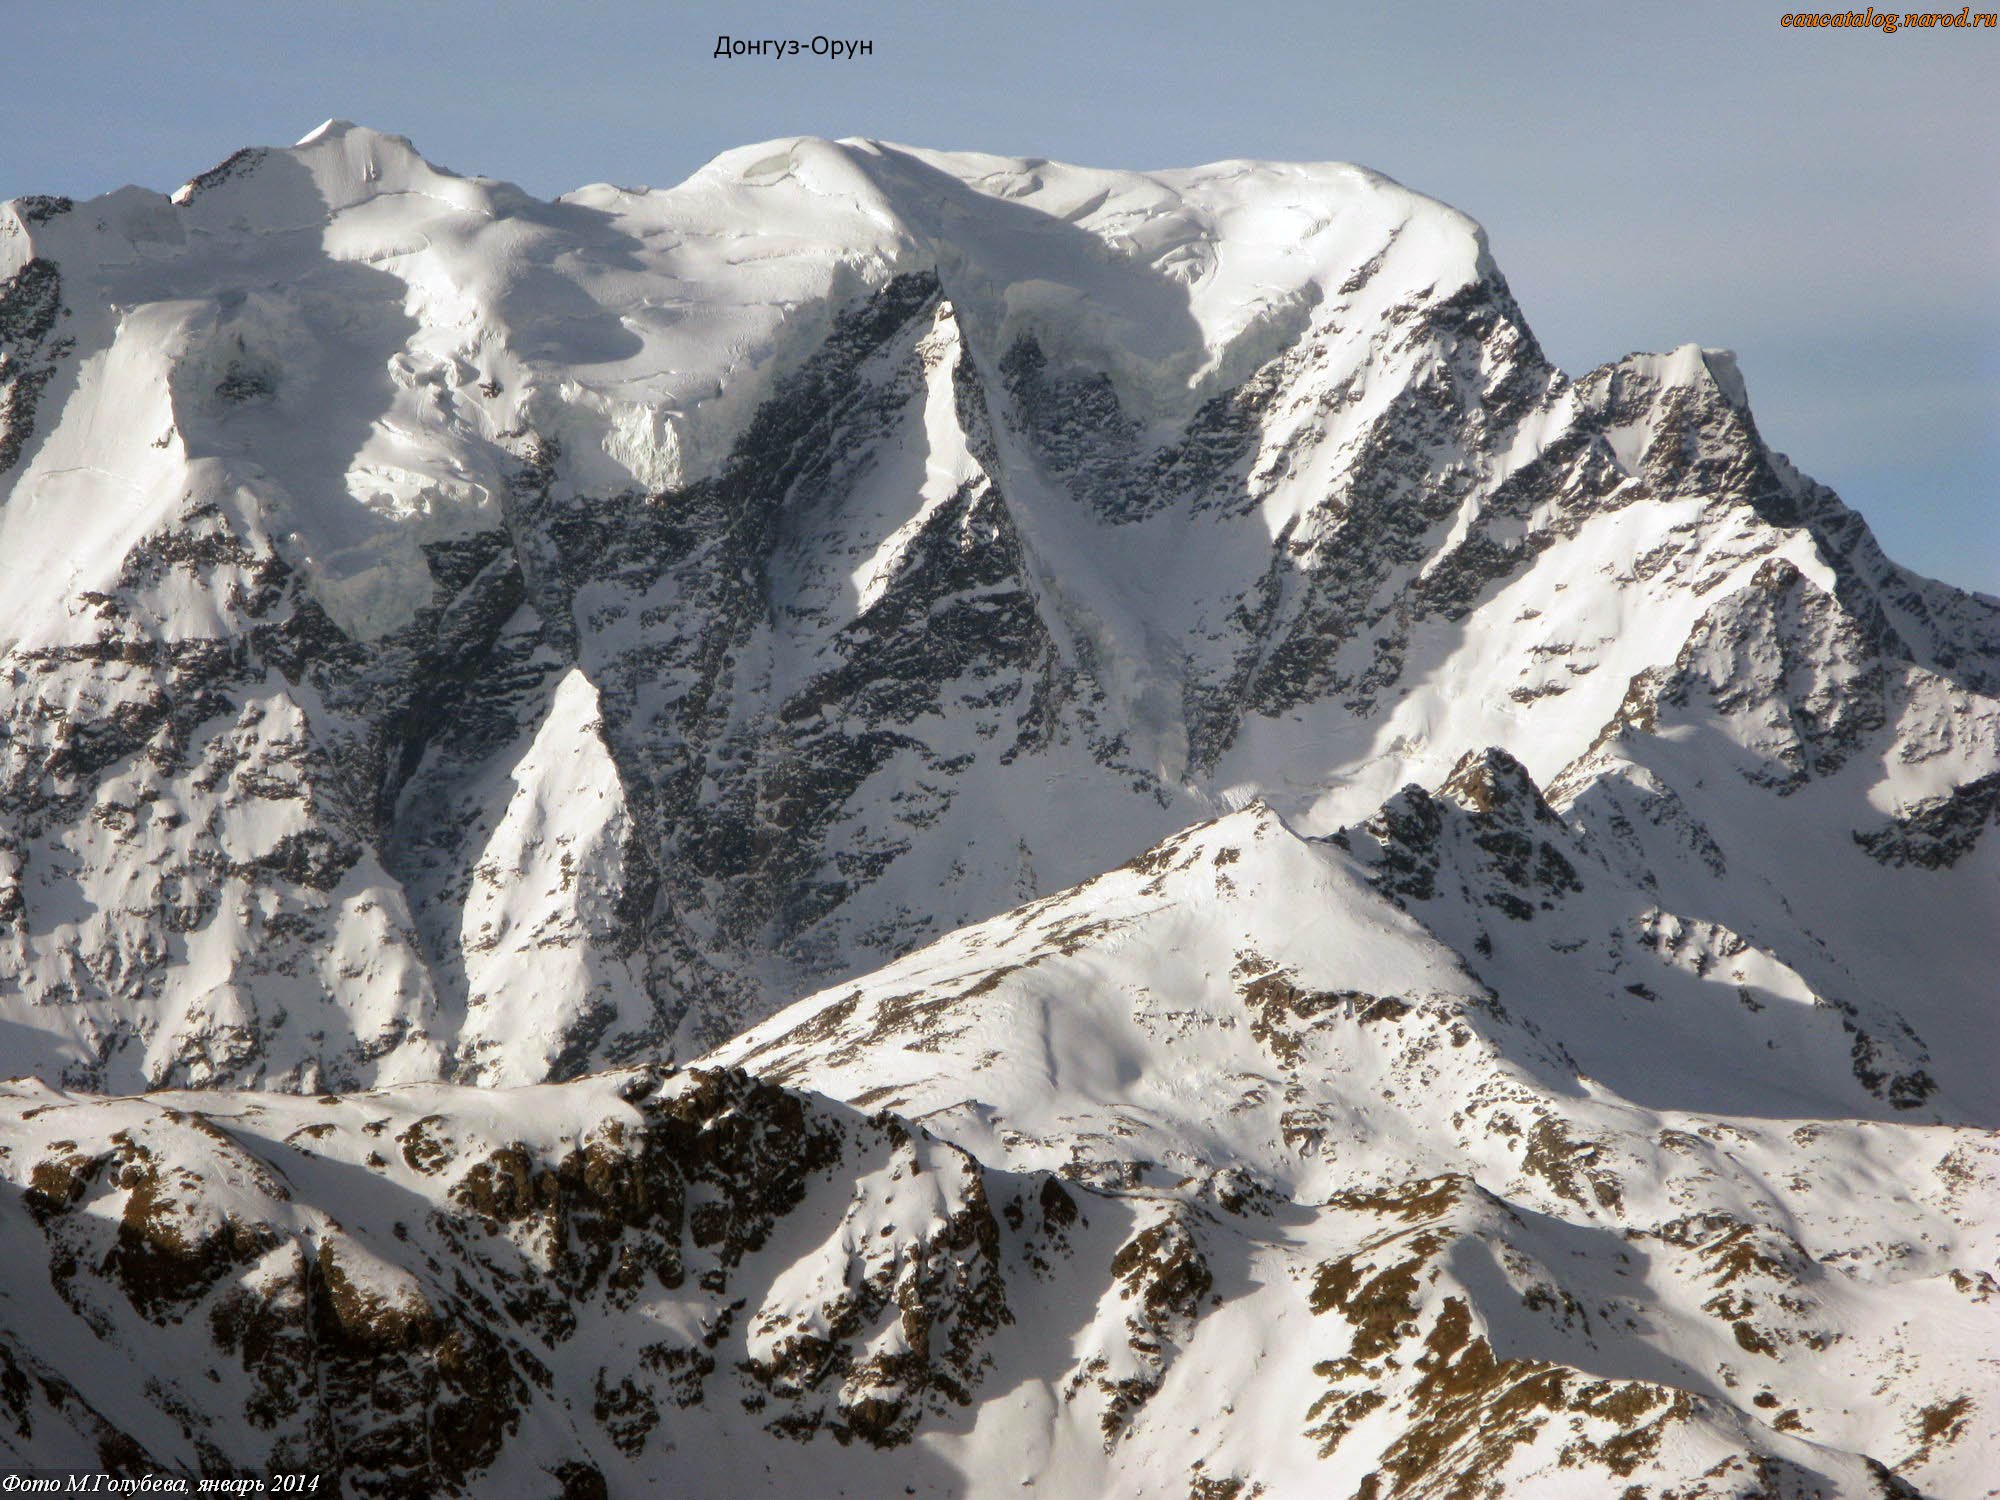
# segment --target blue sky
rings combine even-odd
[[[669,185],[729,146],[787,134],[854,135],[1143,169],[1239,156],[1360,161],[1478,217],[1545,348],[1572,372],[1634,350],[1693,341],[1736,348],[1766,437],[1864,512],[1895,557],[1952,582],[2000,591],[2000,31],[1793,31],[1777,24],[1794,0],[1716,4],[1631,0],[1533,4],[1021,3],[674,4],[666,0],[326,0],[14,1],[0,6],[0,197],[34,191],[88,195],[129,181],[169,189],[244,144],[287,143],[333,114],[410,136],[432,161],[553,194],[592,180]],[[872,39],[873,55],[855,61],[714,59],[717,33]]]

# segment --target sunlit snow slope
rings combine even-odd
[[[1854,840],[1995,771],[1994,606],[1894,570],[1839,503],[1761,448],[1727,355],[1688,348],[1568,379],[1544,362],[1469,220],[1358,168],[1234,163],[1154,177],[810,139],[731,152],[669,192],[586,189],[553,203],[430,167],[401,139],[333,122],[290,150],[246,151],[167,198],[130,188],[86,204],[28,198],[0,212],[0,330],[7,356],[0,480],[5,819],[0,835],[0,1009],[36,1070],[93,1085],[361,1083],[443,1075],[523,1082],[716,1040],[802,989],[1089,874],[1193,820],[1261,796],[1307,831],[1325,831],[1494,743],[1546,781],[1595,748],[1644,674],[1710,673],[1723,694],[1663,741],[1719,735],[1767,795],[1689,813],[1746,816],[1760,843],[1807,821],[1834,845],[1827,883],[1900,928],[1910,887]],[[1668,746],[1570,772],[1572,798],[1593,778],[1690,790]],[[1813,947],[1848,917],[1816,899],[1769,915]],[[1772,651],[1770,690],[1737,713],[1740,670]],[[1857,746],[1836,769],[1816,741],[1830,732]]]
[[[1761,443],[1732,357],[1690,346],[1569,377],[1544,359],[1472,222],[1359,167],[1235,162],[1155,175],[803,138],[729,152],[671,191],[586,188],[552,203],[429,165],[402,139],[333,121],[290,149],[245,151],[180,189],[0,206],[0,1047],[8,1280],[0,1289],[0,1448],[26,1461],[213,1472],[325,1467],[353,1493],[1347,1496],[1986,1496],[2000,1468],[1994,1129],[2000,1126],[2000,605],[1896,568],[1852,511]]]
[[[356,1494],[803,1495],[1281,1497],[1825,1497],[1987,1495],[1993,1470],[1997,1143],[1987,1127],[1912,1124],[1846,1069],[1847,1020],[1754,946],[1715,940],[1628,946],[1633,887],[1548,809],[1515,761],[1471,758],[1444,789],[1325,840],[1302,839],[1262,804],[1176,835],[1119,870],[960,932],[861,981],[800,1002],[686,1071],[636,1070],[520,1089],[419,1085],[316,1098],[243,1090],[106,1098],[17,1081],[0,1099],[9,1264],[29,1269],[0,1295],[0,1451],[39,1462],[204,1472],[322,1467]],[[1457,923],[1507,923],[1495,973],[1540,954],[1540,976],[1504,1000],[1439,939]]]

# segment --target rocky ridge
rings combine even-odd
[[[1884,728],[1927,802],[1994,771],[1995,605],[1895,570],[1839,502],[1762,447],[1727,357],[1686,348],[1569,379],[1546,363],[1470,222],[1358,169],[1229,165],[1158,179],[817,141],[730,154],[668,194],[589,189],[553,204],[431,167],[398,139],[334,124],[291,150],[245,154],[167,199],[130,189],[84,206],[23,199],[4,221],[8,577],[0,957],[32,1067],[80,1086],[349,1086],[435,1076],[522,1082],[708,1046],[801,990],[1068,883],[1252,794],[1324,832],[1491,743],[1550,779],[1640,710],[1634,699],[1783,577],[1816,602],[1755,629],[1810,632],[1759,696],[1802,728],[1764,774],[1783,793]],[[1762,730],[1719,700],[1706,721],[1756,754]],[[1883,833],[1880,808],[1838,811],[1863,841]]]
[[[332,121],[292,149],[246,151],[179,190],[0,207],[0,1036],[17,1079],[0,1124],[15,1282],[0,1295],[0,1442],[24,1461],[213,1473],[324,1466],[353,1493],[837,1492],[1450,1495],[1975,1495],[1991,1465],[1997,1035],[1990,1022],[2000,747],[2000,605],[1898,569],[1839,500],[1762,444],[1732,358],[1690,346],[1569,378],[1544,359],[1475,225],[1360,168],[1239,163],[1144,176],[853,142],[784,141],[728,154],[669,192],[587,188],[551,203],[431,166],[402,140]]]

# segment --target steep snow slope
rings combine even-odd
[[[1841,1021],[1754,947],[1731,947],[1702,981],[1672,951],[1557,938],[1537,984],[1505,989],[1516,966],[1499,944],[1475,974],[1438,937],[1458,921],[1514,922],[1523,934],[1618,913],[1632,889],[1553,818],[1516,762],[1475,757],[1440,795],[1331,840],[1302,840],[1262,805],[1184,832],[1122,869],[953,936],[859,982],[797,1004],[685,1074],[638,1071],[521,1090],[421,1086],[315,1099],[228,1091],[109,1100],[17,1083],[1,1111],[12,1264],[40,1268],[0,1293],[0,1443],[33,1460],[218,1472],[324,1466],[356,1493],[1127,1495],[1162,1496],[1977,1496],[1992,1474],[1996,1147],[1990,1130],[1912,1123],[1846,1070]],[[1695,989],[1739,984],[1765,998],[1746,1025],[1783,1041],[1746,1067],[1744,1029],[1712,1026]],[[1606,973],[1652,995],[1606,994]]]
[[[1938,1005],[1959,1018],[1982,1000],[1992,871],[1972,849],[1993,808],[1996,609],[1887,564],[1855,516],[1760,445],[1729,357],[1688,348],[1567,379],[1543,360],[1471,222],[1360,168],[1240,163],[1145,176],[853,142],[783,141],[727,154],[669,192],[589,188],[552,203],[430,166],[400,139],[333,121],[290,150],[248,150],[172,194],[22,200],[0,211],[0,1020],[22,1065],[81,1085],[350,1085],[441,1076],[522,1082],[710,1044],[797,992],[1087,875],[1194,820],[1260,797],[1313,833],[1362,817],[1409,780],[1434,786],[1468,750],[1503,745],[1576,807],[1639,828],[1604,776],[1691,828],[1727,821],[1766,888],[1759,938],[1821,989],[1865,992],[1902,972],[1910,913],[1945,912]],[[1711,752],[1756,760],[1783,719],[1817,744],[1819,699],[1857,700],[1838,731],[1862,749],[1820,793],[1821,754],[1778,752],[1762,796],[1703,802]],[[1707,674],[1681,729],[1634,749],[1633,683]],[[1695,662],[1779,575],[1800,602]],[[1797,900],[1783,860],[1811,822],[1829,877]]]
[[[1153,175],[812,139],[732,151],[668,192],[591,187],[552,203],[430,166],[400,139],[334,121],[291,149],[245,151],[182,189],[0,207],[0,1057],[18,1077],[0,1104],[0,1235],[0,1443],[19,1461],[210,1473],[323,1466],[353,1493],[816,1493],[1713,1497],[1991,1494],[2000,1035],[1993,1023],[2000,803],[2000,606],[1897,569],[1838,500],[1761,444],[1731,357],[1691,346],[1569,378],[1546,363],[1471,222],[1360,168],[1235,162]]]
[[[876,974],[800,1003],[721,1049],[713,1060],[903,1116],[993,1164],[1059,1172],[1108,1192],[1175,1201],[1226,1299],[1164,1348],[1163,1379],[1124,1439],[1156,1462],[1162,1447],[1283,1494],[1447,1494],[1494,1479],[1521,1495],[1621,1493],[1609,1474],[1676,1486],[1694,1482],[1729,1445],[1803,1464],[1823,1493],[1878,1494],[1871,1458],[1932,1495],[1980,1495],[1997,1461],[1980,1419],[1935,1445],[1920,1437],[1992,1403],[1999,1332],[1988,1305],[1997,1221],[1989,1074],[1970,1069],[1971,1100],[1936,1091],[1930,1109],[1989,1127],[1920,1125],[1853,1010],[1815,994],[1777,958],[1732,933],[1660,906],[1553,815],[1518,762],[1498,753],[1469,757],[1437,796],[1411,787],[1374,819],[1325,841],[1300,839],[1262,805],[1175,836],[1126,868],[953,936]],[[1590,1417],[1617,1409],[1618,1442],[1587,1435]],[[1358,1232],[1356,1208],[1383,1213],[1396,1227]],[[1811,1451],[1766,1446],[1776,1432],[1809,1437]],[[1790,1493],[1768,1472],[1758,1493]]]

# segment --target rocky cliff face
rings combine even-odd
[[[428,1085],[315,1097],[227,1090],[114,1099],[16,1083],[0,1117],[17,1282],[0,1308],[0,1447],[38,1462],[215,1474],[315,1467],[355,1494],[797,1493],[1279,1495],[1975,1495],[1986,1471],[1996,1147],[1988,1127],[1908,1124],[1930,1087],[1865,1072],[1850,1017],[1738,934],[1652,908],[1552,812],[1518,763],[1496,752],[1329,840],[1302,840],[1263,806],[1180,833],[1120,870],[954,935],[864,980],[800,1002],[689,1071],[643,1069],[514,1090]],[[1461,958],[1446,942],[1474,924],[1508,931]]]
[[[1,1381],[19,1453],[189,1467],[336,1467],[356,1492],[745,1485],[1176,1494],[1359,1493],[1971,1494],[1981,1468],[1999,1042],[1991,1020],[2000,736],[2000,604],[1899,570],[1840,501],[1761,443],[1730,356],[1687,346],[1570,378],[1548,364],[1470,221],[1359,168],[1238,163],[1151,176],[804,139],[729,153],[670,192],[588,188],[552,203],[432,167],[400,139],[333,123],[291,149],[242,153],[178,191],[0,207],[0,1054],[25,1082],[5,1138],[19,1252],[49,1278],[14,1301]]]
[[[12,1120],[28,1131],[62,1122],[21,1183],[14,1249],[45,1259],[55,1300],[11,1322],[0,1355],[7,1373],[6,1446],[47,1463],[155,1472],[191,1462],[208,1472],[319,1469],[349,1493],[426,1495],[513,1482],[529,1493],[604,1494],[606,1467],[628,1486],[646,1455],[671,1455],[712,1409],[719,1425],[765,1425],[803,1444],[906,1446],[917,1423],[968,1406],[994,1360],[990,1345],[1038,1302],[1080,1223],[1076,1200],[1057,1182],[990,1174],[967,1157],[885,1116],[870,1120],[731,1074],[629,1074],[553,1092],[489,1095],[449,1090],[251,1102],[216,1113],[179,1094],[98,1107],[44,1092],[17,1095]],[[97,1358],[77,1361],[38,1338],[64,1310],[90,1330]],[[544,1122],[529,1140],[480,1130],[465,1113],[498,1103]],[[719,1483],[717,1454],[694,1451],[674,1463]]]
[[[290,151],[245,154],[165,200],[132,190],[81,207],[34,199],[10,209],[6,290],[8,670],[0,897],[12,1018],[39,1071],[96,1086],[247,1083],[303,1088],[433,1076],[526,1081],[709,1045],[798,991],[1070,881],[1251,793],[1323,831],[1491,742],[1553,776],[1627,712],[1626,684],[1663,675],[1781,569],[1822,603],[1798,662],[1837,655],[1844,692],[1908,665],[1965,705],[1991,702],[1993,606],[1898,573],[1836,501],[1763,450],[1724,355],[1637,357],[1573,383],[1543,360],[1473,225],[1353,168],[1222,168],[1158,179],[810,142],[728,156],[669,194],[589,190],[553,205],[432,169],[397,139],[335,125]],[[1889,711],[1874,698],[1771,763],[1782,780]],[[1925,798],[1990,772],[1991,721],[1956,740]]]

